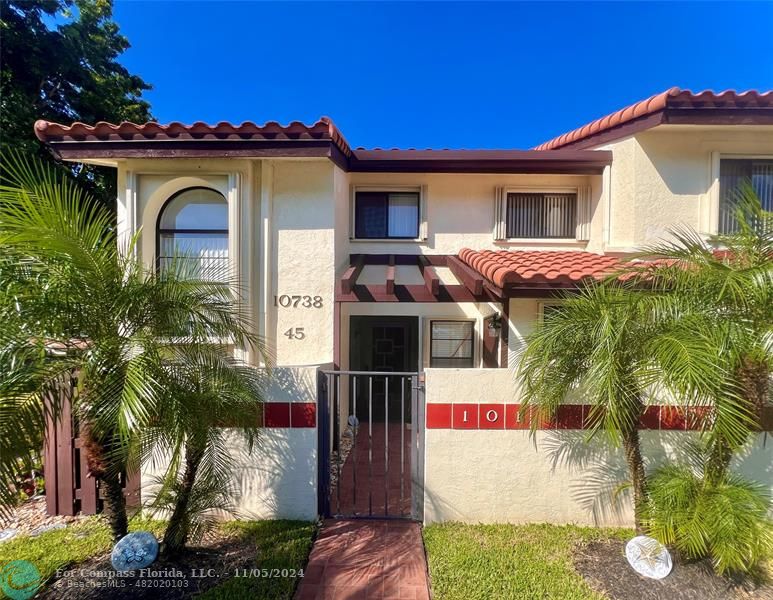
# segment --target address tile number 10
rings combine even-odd
[[[275,307],[298,309],[299,308],[304,308],[321,309],[323,306],[323,299],[321,296],[299,295],[284,295],[274,295],[274,303]],[[306,335],[303,327],[292,327],[282,334],[292,340],[301,340],[305,339]]]

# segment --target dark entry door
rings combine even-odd
[[[354,316],[350,322],[350,367],[351,371],[398,372],[412,372],[418,369],[418,317],[376,317]],[[395,422],[411,418],[409,406],[407,416],[405,412],[404,398],[410,397],[410,389],[403,389],[409,381],[401,378],[377,377],[372,379],[372,420],[378,422],[390,421]],[[356,407],[355,414],[360,421],[366,421],[369,416],[368,411],[370,407],[367,401],[370,389],[361,385],[358,389],[352,389],[352,407]]]

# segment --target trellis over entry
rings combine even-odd
[[[59,400],[59,413],[57,419],[47,417],[44,448],[44,468],[46,492],[46,510],[49,515],[73,516],[77,514],[90,515],[101,513],[105,507],[99,481],[89,475],[86,460],[86,451],[80,436],[78,420],[72,413],[71,406],[70,390],[62,390]],[[122,474],[122,482],[128,510],[138,509],[140,505],[140,472]]]
[[[368,302],[373,303],[492,303],[501,305],[499,318],[507,323],[509,310],[509,301],[503,290],[490,282],[454,255],[350,254],[348,266],[337,283],[335,296],[336,306],[334,329],[335,333],[334,346],[335,364],[340,366],[340,307],[342,303]],[[501,327],[497,320],[497,327],[484,329],[482,353],[485,368],[507,368],[508,354],[508,327]],[[401,284],[396,282],[396,270],[397,266],[416,267],[424,283]],[[368,266],[385,266],[383,283],[360,284],[358,280],[364,268]],[[444,283],[436,270],[446,267],[459,283],[455,284]]]

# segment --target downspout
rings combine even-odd
[[[604,251],[611,246],[611,227],[612,205],[611,182],[611,176],[612,166],[610,163],[604,170],[602,177],[602,184],[604,192],[606,196],[603,222],[603,231],[602,233]]]
[[[259,319],[260,334],[269,348],[275,347],[276,333],[274,324],[271,299],[274,271],[271,267],[272,258],[273,188],[273,164],[267,160],[261,160],[260,191],[260,233],[262,241],[260,248],[260,263],[261,268],[260,285],[261,292],[260,297],[261,307]]]

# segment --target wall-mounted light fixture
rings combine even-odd
[[[497,335],[498,336],[502,327],[502,321],[501,314],[498,312],[493,315],[487,318],[486,322],[489,335],[493,336]]]

